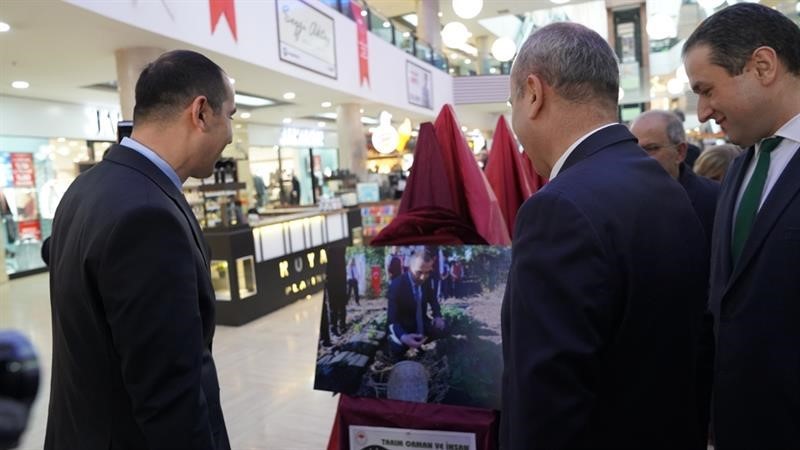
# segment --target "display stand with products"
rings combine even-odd
[[[217,323],[223,325],[242,325],[298,300],[320,291],[324,285],[329,246],[349,246],[351,235],[347,210],[320,211],[315,209],[306,209],[301,212],[279,215],[237,227],[219,228],[207,228],[204,233],[211,250],[211,275],[217,301]]]

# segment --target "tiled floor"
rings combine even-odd
[[[242,327],[218,327],[215,338],[214,351],[221,384],[222,402],[232,446],[236,450],[261,449],[313,450],[325,448],[335,413],[337,399],[329,393],[312,390],[321,301],[321,294],[298,302]],[[0,329],[14,328],[21,331],[31,339],[39,353],[43,377],[28,429],[19,448],[26,450],[41,449],[43,444],[49,389],[51,350],[50,312],[47,273],[23,278],[0,285]]]

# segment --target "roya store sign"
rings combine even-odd
[[[297,294],[303,292],[324,282],[325,278],[325,274],[312,274],[308,273],[317,271],[328,262],[327,253],[324,248],[317,251],[308,252],[304,255],[298,255],[291,259],[281,260],[278,264],[279,277],[283,280],[300,276],[302,279],[286,285],[284,288],[285,295]]]

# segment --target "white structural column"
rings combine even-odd
[[[418,20],[417,31],[417,37],[421,40],[431,45],[432,48],[438,51],[442,51],[441,30],[441,22],[439,16],[439,0],[416,0],[416,12]]]
[[[356,175],[360,181],[366,180],[367,164],[367,145],[366,138],[361,120],[360,105],[352,103],[338,105],[337,116],[337,132],[338,136],[340,169],[345,169]]]
[[[165,51],[161,49],[149,47],[136,47],[119,49],[115,51],[118,90],[120,98],[120,107],[123,120],[132,120],[135,101],[135,86],[141,72],[146,65],[158,58]]]
[[[477,63],[476,66],[478,75],[488,75],[491,64],[490,58],[491,56],[490,47],[493,42],[489,40],[489,36],[484,35],[476,38],[476,42],[478,51]]]

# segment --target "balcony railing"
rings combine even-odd
[[[507,75],[510,71],[511,62],[502,63],[489,56],[482,60],[478,58],[461,57],[454,53],[455,57],[449,58],[442,52],[436,50],[428,43],[416,37],[415,29],[408,27],[405,22],[400,22],[382,16],[376,11],[370,8],[365,2],[358,0],[319,0],[349,18],[354,19],[350,3],[355,2],[362,8],[362,12],[365,16],[368,30],[385,41],[453,76],[492,75]]]

